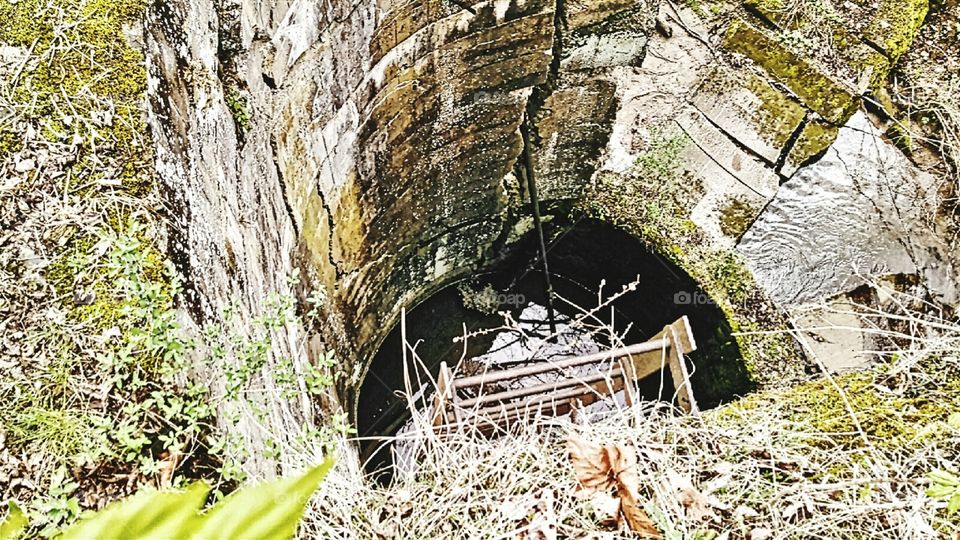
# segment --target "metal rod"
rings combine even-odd
[[[669,345],[669,340],[662,338],[651,341],[583,356],[565,359],[553,362],[541,362],[535,365],[498,371],[493,371],[457,380],[453,383],[455,388],[466,388],[527,376],[540,374],[580,365],[598,362],[609,359],[618,359],[632,355],[644,353],[662,349]]]
[[[525,173],[529,195],[532,203],[534,222],[538,237],[545,284],[545,291],[550,331],[551,335],[556,335],[556,323],[553,302],[553,293],[547,257],[547,251],[540,213],[539,200],[534,174],[534,169],[531,150],[529,127],[529,117],[525,112],[520,127],[523,143],[525,167]]]

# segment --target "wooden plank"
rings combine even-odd
[[[605,379],[588,385],[588,388],[576,388],[519,402],[502,405],[483,408],[476,411],[477,415],[495,414],[505,411],[509,412],[528,409],[532,407],[542,407],[543,404],[553,402],[559,402],[588,395],[600,394],[611,395],[622,389],[623,385],[622,378],[618,378],[610,381],[614,389],[610,390]],[[602,391],[604,387],[608,387],[606,391]]]
[[[669,349],[669,362],[670,370],[677,396],[677,400],[680,408],[687,413],[698,412],[698,407],[691,390],[688,370],[682,352],[681,354],[682,346],[672,346]],[[670,332],[670,339],[672,344],[679,344],[683,338],[676,327],[669,326],[664,330]]]
[[[571,377],[551,382],[528,386],[526,387],[487,394],[481,394],[476,397],[460,400],[458,404],[462,407],[472,407],[476,405],[484,406],[490,403],[507,401],[518,398],[541,393],[551,392],[573,386],[586,385],[603,380],[608,377],[620,377],[624,374],[619,366],[589,376]]]
[[[584,356],[549,362],[545,361],[535,365],[526,366],[504,370],[490,371],[483,374],[469,377],[454,382],[456,388],[466,388],[555,371],[566,368],[629,356],[662,349],[667,343],[665,336],[659,336],[651,340],[643,343]]]
[[[593,391],[585,391],[580,395],[570,396],[561,400],[544,400],[531,406],[523,408],[514,408],[510,410],[491,410],[483,414],[471,412],[467,413],[466,423],[482,429],[486,426],[493,427],[504,426],[521,419],[537,415],[548,416],[559,416],[568,413],[574,404],[579,400],[584,407],[598,401],[603,397],[614,395],[625,387],[622,379],[613,381],[613,391],[601,391],[597,389]]]
[[[434,396],[433,411],[433,425],[438,426],[448,423],[447,412],[447,400],[449,393],[450,386],[449,371],[445,362],[441,362],[437,380],[437,388]]]

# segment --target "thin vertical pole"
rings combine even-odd
[[[401,309],[401,319],[400,323],[401,327],[401,338],[404,387],[406,394],[406,398],[409,402],[413,397],[409,369],[407,358],[407,341],[405,305]]]
[[[546,299],[550,332],[552,336],[556,334],[555,314],[553,304],[553,293],[547,257],[547,250],[545,242],[540,211],[538,193],[534,176],[534,169],[531,151],[528,115],[525,112],[520,128],[523,142],[525,166],[525,174],[529,193],[533,209],[534,222],[538,237],[545,284]]]

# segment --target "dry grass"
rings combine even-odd
[[[947,160],[954,177],[960,177],[960,126],[960,73],[938,79],[920,74],[914,77],[900,91],[898,97],[910,106],[910,117],[933,119],[936,124],[936,132],[931,136],[924,137],[921,130],[910,130],[915,136],[923,139],[938,149]]]
[[[340,465],[321,489],[304,528],[305,536],[334,538],[535,538],[548,522],[562,539],[630,536],[600,522],[596,509],[576,494],[577,481],[567,455],[566,440],[572,433],[589,442],[633,444],[640,455],[640,491],[647,500],[646,508],[666,538],[930,538],[960,534],[960,521],[945,514],[945,503],[925,496],[927,472],[955,468],[960,448],[960,430],[946,422],[947,415],[960,409],[960,326],[955,322],[915,311],[918,299],[896,293],[885,304],[858,310],[867,329],[896,347],[896,358],[868,371],[818,380],[793,389],[750,396],[741,401],[695,416],[680,416],[665,403],[649,403],[578,416],[578,420],[537,418],[510,433],[490,440],[467,428],[444,440],[423,428],[414,434],[422,448],[416,472],[398,476],[390,487],[376,487],[363,482],[352,447],[345,441],[340,448]],[[696,493],[699,506],[690,504],[691,489]]]

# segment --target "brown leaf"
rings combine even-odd
[[[615,485],[615,480],[611,474],[611,465],[605,448],[601,449],[597,445],[584,441],[572,433],[567,440],[568,452],[579,483],[579,489],[583,490],[583,495],[589,495],[595,492],[608,490]]]
[[[613,467],[617,481],[617,492],[621,502],[621,512],[630,529],[644,537],[656,540],[662,540],[662,536],[654,523],[643,509],[639,498],[639,476],[637,472],[638,461],[635,448],[630,445],[617,445],[604,448]]]
[[[620,502],[620,514],[630,529],[643,537],[655,540],[662,540],[662,536],[642,507],[639,494],[639,476],[637,471],[638,463],[636,449],[631,445],[609,445],[601,448],[594,444],[586,442],[571,434],[568,439],[568,450],[582,490],[587,494],[606,491],[615,486]]]

